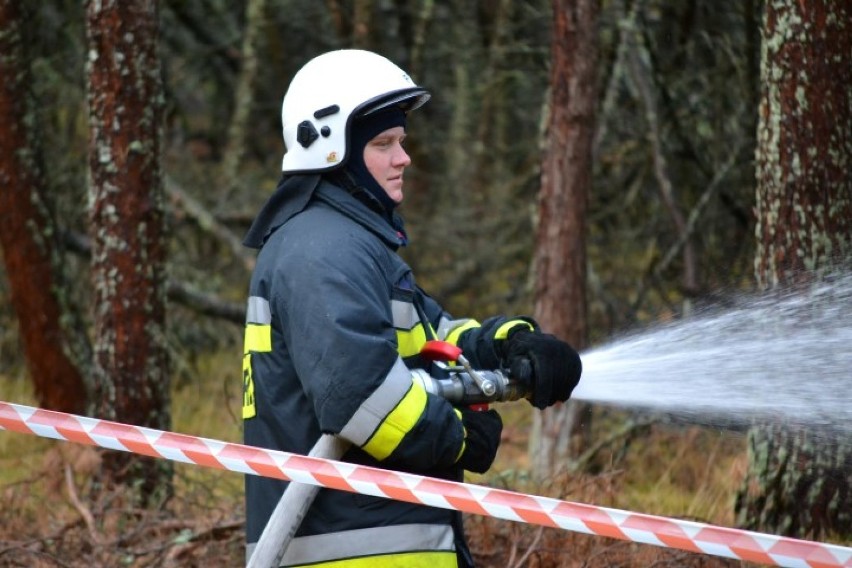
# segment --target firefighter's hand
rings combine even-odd
[[[582,370],[582,364],[579,355],[571,346],[552,335],[523,329],[511,333],[504,348],[506,362],[512,377],[527,384],[532,394],[530,401],[535,408],[544,409],[556,403],[567,401],[579,381]]]
[[[485,473],[490,467],[495,459],[502,432],[502,420],[500,416],[495,410],[475,411],[468,409],[461,409],[462,421],[465,431],[465,448],[458,462],[463,469],[477,473]]]

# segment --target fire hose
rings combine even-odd
[[[412,370],[412,381],[424,388],[426,392],[441,397],[456,406],[467,406],[480,409],[492,402],[505,402],[519,400],[529,395],[528,380],[523,380],[530,374],[522,367],[521,378],[511,377],[502,370],[485,371],[473,369],[458,347],[448,343],[434,340],[427,342],[421,353],[425,357],[439,362],[448,361],[458,362],[460,366],[442,365],[449,377],[437,379],[422,369]],[[277,568],[295,534],[313,502],[320,488],[320,486],[290,482],[270,517],[247,563],[247,568]],[[323,434],[310,451],[309,456],[335,460],[339,460],[350,446],[349,442],[330,434]]]

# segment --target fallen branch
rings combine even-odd
[[[212,235],[230,248],[235,257],[241,261],[248,272],[253,270],[255,263],[255,255],[243,246],[241,240],[229,229],[223,225],[198,201],[186,192],[182,188],[176,181],[167,176],[165,184],[165,189],[174,201],[182,208],[184,212],[192,218],[202,230]]]
[[[513,564],[511,562],[518,548],[513,547],[512,552],[512,558],[509,563],[512,568],[520,568],[526,565],[528,558],[536,548],[543,535],[544,530],[544,526],[539,526],[531,543],[518,561]]]
[[[85,523],[89,534],[93,542],[99,546],[103,546],[106,542],[104,538],[97,529],[94,518],[91,512],[79,498],[74,484],[72,471],[70,465],[66,464],[64,468],[66,487],[68,491],[69,498],[72,504],[79,513]]]

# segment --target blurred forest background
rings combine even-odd
[[[412,244],[402,253],[424,287],[454,314],[483,318],[494,313],[531,314],[535,311],[535,237],[547,128],[554,12],[563,2],[548,0],[161,0],[153,39],[161,64],[163,129],[160,149],[166,251],[162,251],[167,315],[160,340],[170,364],[163,400],[167,430],[239,442],[243,305],[254,258],[239,244],[254,215],[278,182],[282,153],[280,102],[291,77],[306,60],[327,50],[352,46],[376,51],[395,61],[432,94],[431,102],[410,116],[407,148],[412,157],[403,208]],[[763,2],[756,0],[603,0],[596,4],[595,118],[585,220],[586,344],[592,345],[653,323],[684,318],[700,306],[755,288],[757,144]],[[6,432],[0,435],[0,566],[157,566],[238,565],[242,562],[242,480],[239,475],[174,465],[174,487],[141,503],[96,482],[105,453]],[[497,466],[475,481],[582,502],[735,526],[734,499],[748,467],[746,432],[653,420],[615,409],[591,408],[586,458],[543,478],[532,474],[527,445],[532,417],[526,404],[504,405],[507,427]],[[44,202],[53,219],[63,277],[61,303],[81,330],[92,330],[98,286],[92,284],[92,181],[87,90],[98,69],[86,33],[88,3],[69,0],[1,1],[3,34],[20,33],[29,84],[27,124],[38,141]],[[473,517],[467,521],[474,551],[483,566],[718,566],[740,564],[683,552]],[[36,405],[36,396],[6,272],[0,272],[0,400]],[[95,389],[86,411],[104,417],[104,393]],[[7,272],[11,246],[4,240]]]

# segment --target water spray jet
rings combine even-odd
[[[727,307],[703,309],[688,319],[653,327],[615,340],[583,354],[583,377],[572,398],[595,403],[662,413],[697,424],[710,425],[748,424],[758,421],[780,421],[793,428],[837,430],[844,436],[852,433],[852,273],[813,285],[807,291],[771,293],[759,296],[742,296],[732,299]]]

